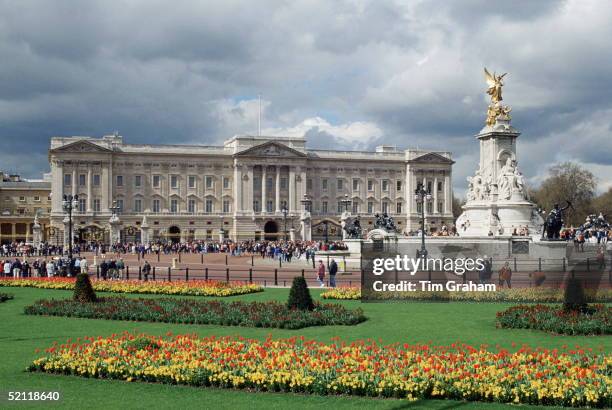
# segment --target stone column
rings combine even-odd
[[[234,215],[242,212],[244,208],[243,205],[243,190],[242,169],[240,164],[234,163],[234,179],[233,183],[234,191]]]
[[[437,176],[434,177],[433,188],[433,198],[434,204],[433,209],[433,213],[436,214],[438,213],[438,205],[437,207],[438,201],[438,185],[437,187],[438,181]]]
[[[261,191],[261,212],[266,212],[267,210],[266,203],[266,199],[267,175],[266,165],[262,165],[262,173],[261,184],[262,182]]]
[[[52,162],[52,192],[51,196],[52,204],[52,213],[58,213],[62,212],[63,185],[63,163],[56,160]]]
[[[301,167],[300,173],[301,185],[301,190],[299,198],[302,199],[305,194],[307,194],[307,176],[305,167]]]
[[[423,178],[422,185],[424,190],[427,190],[427,182],[425,174],[423,174]],[[424,210],[424,214],[426,215],[428,214],[427,209],[427,202],[425,199],[422,203],[423,208]]]
[[[93,208],[92,203],[93,205],[92,190],[92,178],[93,180],[92,173],[92,166],[90,162],[87,166],[87,198],[86,211],[89,213],[93,212]]]
[[[445,196],[444,194],[444,210],[446,214],[448,214],[452,213],[452,193],[451,188],[452,190],[450,172],[446,170],[445,174],[444,187]]]
[[[280,166],[278,165],[276,166],[275,185],[275,210],[276,214],[281,212],[280,201]]]
[[[247,165],[247,179],[246,184],[247,188],[244,192],[244,201],[246,202],[243,208],[251,214],[254,210],[253,206],[254,194],[254,174],[252,165]]]
[[[109,213],[109,165],[106,163],[102,163],[101,187],[102,195],[101,202],[100,211],[105,213]]]
[[[71,189],[71,193],[73,197],[77,194],[77,176],[78,178],[77,171],[77,165],[74,163],[73,162],[72,179],[71,183],[72,183]]]
[[[288,204],[290,213],[291,212],[295,212],[296,209],[295,204],[296,204],[295,197],[296,188],[295,183],[296,185],[295,176],[295,171],[293,166],[290,166],[289,171],[289,177],[288,181],[289,187],[289,204]]]

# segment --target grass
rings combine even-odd
[[[170,408],[204,407],[209,408],[318,408],[330,406],[334,408],[353,408],[361,405],[370,408],[423,408],[434,409],[465,408],[497,409],[512,407],[491,403],[467,403],[454,401],[432,400],[414,402],[346,397],[329,397],[252,392],[124,382],[27,373],[24,369],[34,359],[41,355],[34,350],[46,348],[56,341],[60,342],[86,335],[108,335],[126,330],[161,335],[167,332],[206,335],[237,335],[262,339],[271,334],[275,337],[287,337],[299,335],[323,341],[339,336],[346,340],[374,338],[386,343],[397,342],[447,344],[459,341],[477,346],[484,344],[515,349],[512,343],[552,348],[576,344],[611,352],[612,340],[606,336],[559,336],[531,330],[495,328],[495,312],[510,307],[510,303],[430,303],[424,302],[363,304],[358,301],[339,302],[348,308],[362,307],[369,320],[355,326],[330,326],[293,330],[227,327],[207,325],[188,325],[97,320],[54,317],[29,316],[23,315],[23,308],[39,299],[69,298],[73,292],[25,288],[11,288],[10,292],[16,297],[0,305],[0,391],[30,390],[43,391],[59,390],[63,396],[59,407],[70,408]],[[267,289],[266,292],[227,298],[223,300],[286,300],[289,291],[285,289]],[[314,289],[313,295],[317,300],[319,291]]]

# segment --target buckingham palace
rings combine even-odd
[[[452,159],[450,153],[409,149],[401,150],[392,146],[379,146],[373,151],[344,151],[309,149],[305,138],[286,137],[236,136],[217,146],[193,145],[153,145],[125,143],[122,136],[116,134],[100,137],[51,137],[49,156],[51,171],[51,222],[53,237],[46,238],[51,242],[64,240],[67,221],[62,202],[64,195],[77,196],[73,217],[75,236],[81,241],[108,240],[114,222],[121,241],[132,242],[148,240],[187,241],[226,238],[235,240],[280,238],[288,232],[296,239],[306,238],[301,218],[306,210],[309,214],[310,231],[307,239],[341,239],[341,216],[344,211],[359,216],[364,230],[372,229],[375,214],[385,212],[394,218],[402,232],[416,231],[420,225],[421,204],[414,199],[414,191],[420,183],[431,193],[432,200],[425,203],[426,229],[432,232],[452,223]]]

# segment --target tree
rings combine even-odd
[[[574,208],[568,209],[566,214],[565,223],[568,226],[578,226],[584,223],[585,217],[589,214],[593,212],[593,200],[595,197],[596,185],[596,178],[592,173],[578,164],[569,161],[563,163],[554,165],[549,168],[549,176],[534,193],[533,197],[536,203],[545,210],[549,211],[553,208],[554,204],[564,205],[566,200],[571,202]]]
[[[593,202],[593,207],[595,212],[597,213],[601,212],[606,218],[609,222],[612,218],[612,187],[608,191],[602,194],[596,198]]]
[[[84,273],[77,274],[75,285],[73,299],[82,303],[97,302],[97,297],[94,290],[90,280],[88,274]]]
[[[465,203],[465,201],[460,198],[456,197],[453,194],[452,203],[452,210],[453,216],[455,219],[459,217],[463,211],[462,207]]]

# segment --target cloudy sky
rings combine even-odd
[[[180,143],[217,144],[234,135],[257,132],[258,93],[262,93],[263,134],[307,136],[311,148],[369,149],[381,144],[452,151],[457,162],[454,176],[457,193],[462,195],[466,176],[474,172],[478,155],[474,134],[482,128],[487,104],[482,68],[508,73],[503,101],[512,106],[513,124],[523,133],[519,140],[519,165],[535,186],[552,163],[573,159],[590,168],[598,176],[600,191],[612,186],[612,1],[511,1],[473,0],[451,1],[229,1],[0,1],[0,168],[34,178],[48,171],[47,150],[51,135],[105,135],[117,130],[128,143]]]

